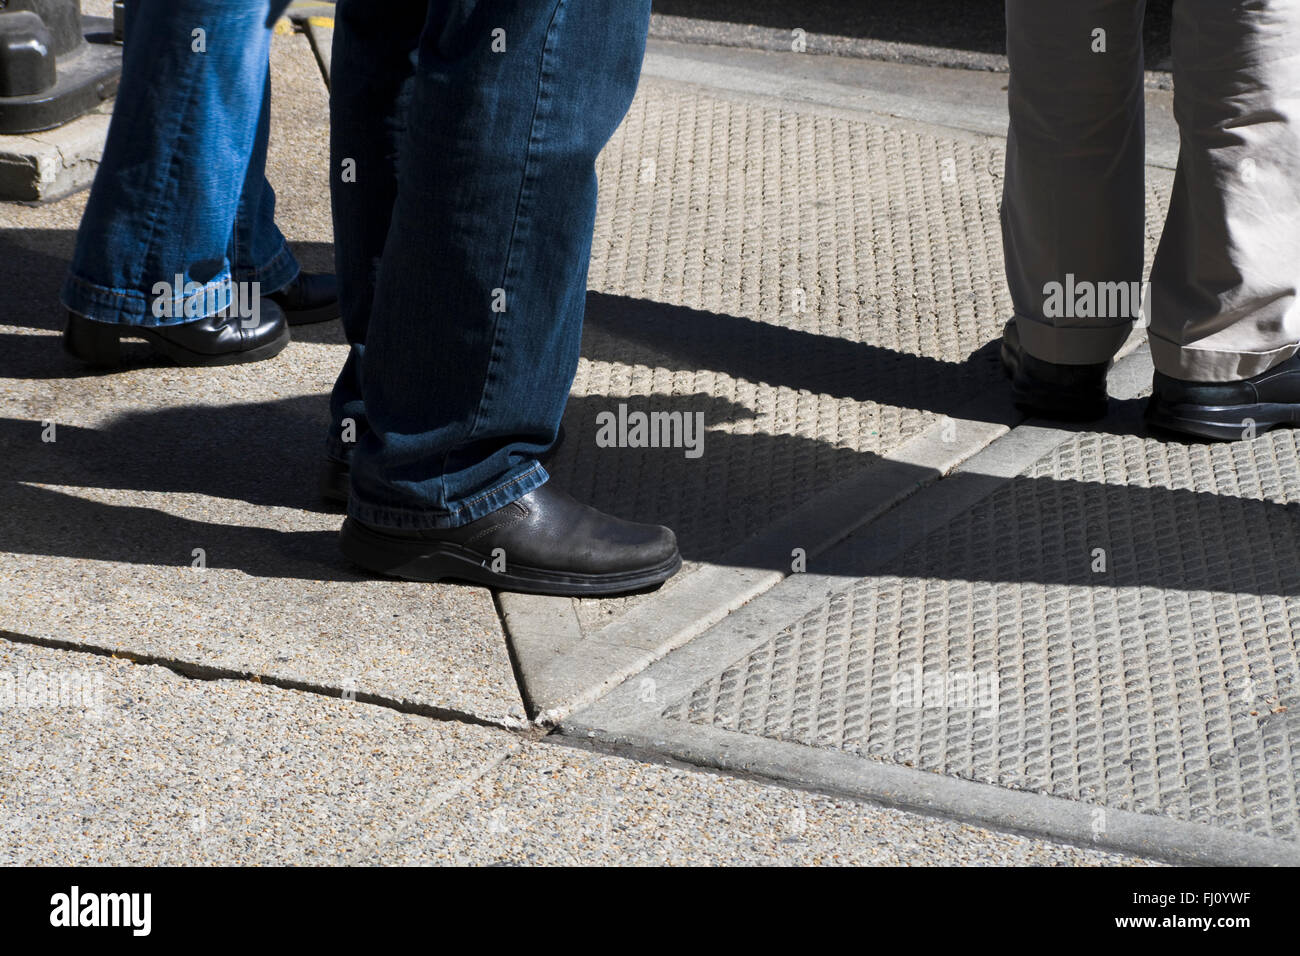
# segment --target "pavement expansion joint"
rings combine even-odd
[[[461,723],[515,732],[528,739],[539,739],[552,731],[548,726],[528,720],[507,716],[497,719],[380,694],[253,672],[212,666],[161,656],[102,646],[87,642],[38,637],[0,629],[0,641],[123,660],[140,665],[161,667],[183,678],[201,681],[241,681],[381,707],[401,713],[442,722]]]

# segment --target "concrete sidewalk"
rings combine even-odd
[[[1127,402],[1095,433],[1061,432],[1023,421],[1009,406],[992,348],[1007,313],[996,213],[1001,177],[1000,88],[904,64],[828,63],[654,42],[634,108],[600,160],[601,192],[583,357],[565,420],[570,437],[551,470],[571,491],[613,511],[675,526],[688,567],[659,592],[615,601],[569,601],[368,579],[342,561],[333,539],[340,519],[313,498],[328,391],[346,350],[338,325],[304,328],[278,360],[228,369],[180,370],[141,359],[121,373],[90,376],[59,352],[57,295],[85,195],[41,208],[0,208],[6,295],[0,335],[0,483],[9,504],[0,519],[0,727],[14,743],[0,770],[1,859],[17,862],[635,862],[1072,863],[1295,860],[1295,723],[1285,715],[1295,676],[1293,544],[1274,532],[1272,562],[1215,530],[1288,520],[1300,477],[1289,436],[1215,449],[1162,446],[1139,433]],[[325,18],[274,39],[271,167],[282,227],[307,268],[329,268]],[[704,415],[704,449],[598,447],[596,416],[620,409]],[[895,675],[916,673],[998,678],[993,698],[899,701]],[[1158,118],[1149,179],[1149,253],[1171,181]],[[1115,388],[1141,395],[1144,353],[1136,336]],[[1110,556],[1109,577],[1076,564],[1099,546]]]

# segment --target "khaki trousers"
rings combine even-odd
[[[1176,0],[1173,13],[1174,109],[1180,132],[1180,150],[1170,206],[1148,286],[1142,283],[1145,220],[1142,20],[1146,0],[1007,0],[1010,122],[1002,219],[1006,271],[1022,346],[1036,358],[1065,365],[1107,362],[1127,338],[1134,322],[1146,322],[1155,366],[1166,375],[1193,381],[1229,381],[1254,376],[1294,355],[1300,338],[1300,0]]]

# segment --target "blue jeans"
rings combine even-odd
[[[644,53],[651,0],[340,0],[336,13],[331,86],[331,187],[342,318],[352,349],[332,395],[331,454],[352,454],[351,516],[371,525],[412,529],[458,527],[509,504],[548,480],[537,458],[553,444],[577,365],[596,201],[595,159],[632,102]]]
[[[132,0],[127,5],[123,73],[105,149],[80,226],[73,261],[62,291],[62,303],[71,311],[102,322],[155,326],[181,323],[224,309],[230,302],[233,282],[259,282],[265,295],[292,283],[300,268],[274,222],[275,196],[264,174],[269,126],[269,55],[271,30],[289,0]],[[159,295],[171,298],[168,308],[154,308]]]

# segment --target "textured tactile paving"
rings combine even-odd
[[[1074,436],[957,521],[931,534],[880,577],[865,578],[668,709],[666,717],[857,754],[987,783],[1295,840],[1300,836],[1296,785],[1300,772],[1300,660],[1300,473],[1295,435],[1284,431],[1247,443],[1199,447],[1123,434]],[[995,679],[997,692],[983,699],[950,681]],[[944,696],[925,697],[926,675],[948,677]],[[909,698],[921,673],[920,708]]]
[[[676,531],[688,564],[716,560],[809,498],[863,469],[1000,379],[992,350],[978,351],[998,337],[1011,306],[1004,287],[998,213],[1003,162],[1001,141],[900,123],[878,125],[849,114],[720,95],[669,81],[646,79],[627,119],[599,160],[601,196],[590,277],[591,294],[583,355],[566,418],[570,439],[550,471],[579,497],[627,517],[670,524]],[[632,410],[703,412],[707,432],[702,457],[687,460],[679,449],[596,448],[596,415],[624,403]],[[584,627],[603,625],[630,601],[577,602]],[[1166,178],[1156,177],[1149,192],[1151,251],[1167,199]]]

